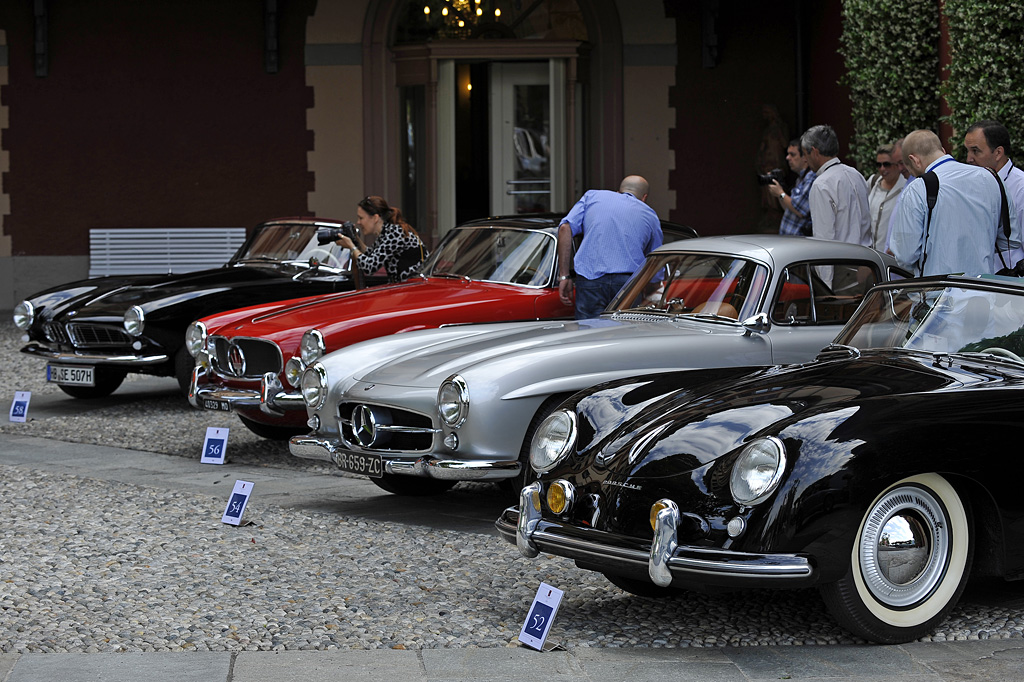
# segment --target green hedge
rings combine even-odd
[[[936,127],[939,116],[939,16],[937,0],[843,0],[842,11],[843,29],[839,53],[845,58],[846,74],[842,82],[850,88],[854,131],[848,161],[868,174],[874,171],[875,151],[880,144],[889,143],[915,129]]]
[[[942,91],[951,112],[946,119],[953,127],[953,136],[948,142],[947,151],[955,150],[959,159],[965,156],[962,144],[964,131],[973,122],[983,119],[996,119],[1008,128],[1018,162],[1024,162],[1024,82],[1022,59],[1024,37],[1024,0],[973,1],[961,0],[946,0],[944,4],[949,30],[951,61],[948,80],[944,82]]]

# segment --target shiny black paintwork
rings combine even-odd
[[[31,340],[54,350],[72,352],[76,349],[68,343],[54,343],[47,340],[42,327],[47,323],[88,323],[121,330],[125,311],[133,305],[139,305],[146,313],[146,323],[140,349],[114,345],[90,349],[91,353],[167,355],[169,361],[158,364],[133,367],[129,371],[167,376],[174,375],[174,357],[183,349],[185,330],[192,321],[213,313],[261,303],[356,289],[352,276],[348,273],[310,267],[304,264],[279,262],[239,261],[259,232],[265,225],[314,223],[324,225],[341,223],[312,218],[284,218],[264,223],[257,227],[235,255],[223,267],[174,275],[136,275],[101,277],[67,283],[37,293],[27,299],[36,307],[35,321],[27,332]],[[367,285],[386,281],[378,277],[365,280]]]
[[[805,555],[811,557],[817,582],[835,581],[847,570],[853,539],[864,510],[887,485],[921,472],[938,472],[950,479],[968,499],[980,521],[975,571],[1017,577],[1024,575],[1024,501],[1019,493],[1017,444],[1024,433],[1024,367],[1009,361],[975,359],[937,360],[933,354],[889,350],[824,356],[804,366],[672,373],[604,384],[574,397],[564,406],[577,412],[580,435],[577,452],[541,478],[545,482],[563,478],[577,487],[577,505],[569,517],[557,518],[544,509],[545,528],[582,538],[599,535],[602,543],[644,549],[652,537],[648,513],[653,502],[665,497],[675,500],[684,516],[679,544],[744,552]],[[782,484],[768,500],[752,508],[740,509],[729,495],[729,468],[742,446],[756,436],[778,436],[786,446],[788,462]],[[739,538],[729,540],[724,525],[736,515],[746,518],[747,529]],[[616,573],[615,562],[577,561],[592,570]]]

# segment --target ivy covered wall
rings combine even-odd
[[[872,171],[876,147],[921,127],[938,131],[940,122],[950,123],[954,135],[944,142],[947,150],[963,158],[962,133],[974,120],[995,119],[1007,126],[1016,149],[1024,149],[1024,70],[1021,66],[1020,52],[1024,38],[1024,0],[843,0],[843,31],[840,50],[848,71],[843,81],[850,89],[854,131],[850,161],[867,174]],[[940,65],[941,20],[946,22],[949,48]],[[941,106],[944,99],[950,113],[944,115]]]
[[[999,121],[1008,128],[1018,165],[1024,160],[1024,72],[1021,55],[1024,41],[1024,0],[945,0],[944,9],[949,29],[950,59],[948,79],[944,82],[942,91],[950,110],[948,120],[954,131],[953,139],[948,142],[963,156],[962,137],[967,127],[976,120],[991,119]]]

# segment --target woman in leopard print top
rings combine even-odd
[[[369,275],[384,267],[390,282],[401,282],[419,271],[428,252],[415,231],[405,220],[397,207],[390,207],[381,196],[369,196],[358,203],[356,223],[363,235],[377,235],[373,244],[368,250],[362,243],[356,244],[346,236],[340,237],[335,243],[350,250],[361,272]]]

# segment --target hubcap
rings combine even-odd
[[[949,522],[944,507],[927,489],[911,486],[894,489],[882,497],[868,515],[860,538],[859,551],[860,567],[865,584],[876,599],[890,608],[909,608],[927,598],[941,580],[948,566],[950,547]]]

